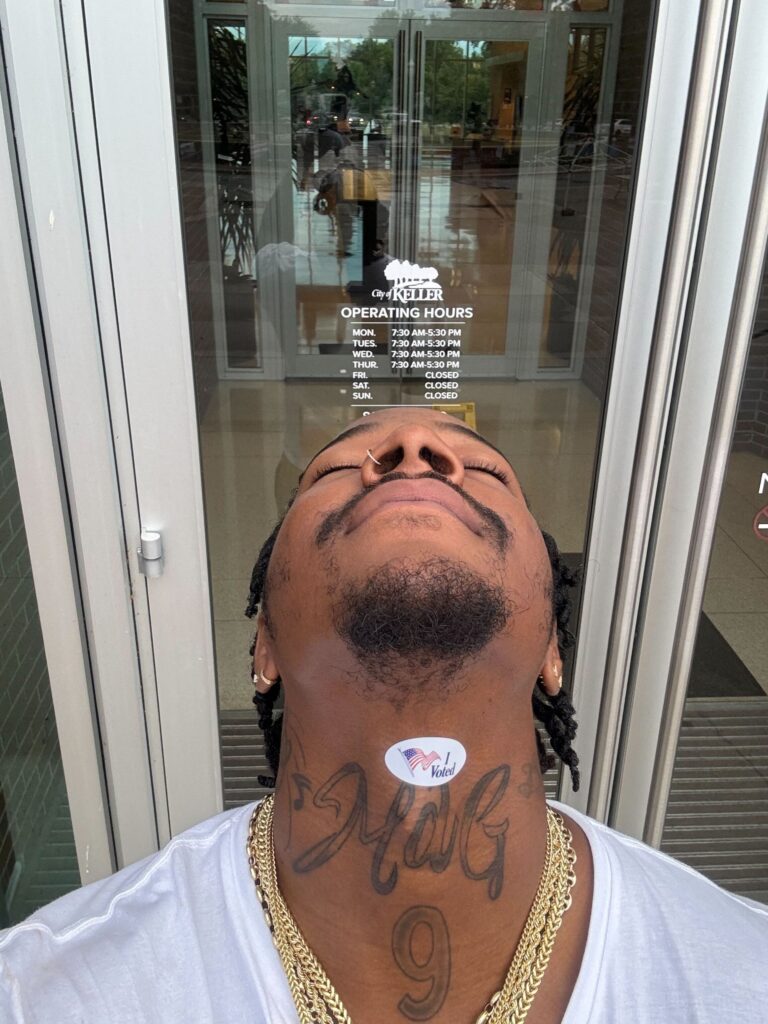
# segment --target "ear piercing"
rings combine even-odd
[[[253,674],[252,678],[255,686],[261,685],[268,689],[274,685],[277,681],[277,679],[270,679],[264,675],[260,670],[256,670]]]
[[[370,449],[367,449],[367,456],[377,465],[382,465],[382,462],[375,458]]]

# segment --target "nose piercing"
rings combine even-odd
[[[370,449],[367,449],[367,456],[377,465],[382,465],[382,462],[375,458]]]

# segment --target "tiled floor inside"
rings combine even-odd
[[[720,504],[715,540],[704,602],[703,610],[758,683],[768,694],[768,541],[756,538],[752,525],[756,513],[766,500],[757,493],[765,463],[757,455],[745,452],[733,452],[730,457],[727,478]]]

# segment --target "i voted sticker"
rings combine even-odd
[[[457,740],[444,737],[416,737],[393,744],[385,753],[385,763],[389,771],[400,780],[414,785],[428,787],[440,785],[449,781],[460,773],[466,761],[466,752],[464,746]]]

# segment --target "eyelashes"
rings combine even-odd
[[[486,472],[500,480],[505,485],[510,482],[510,478],[508,474],[498,466],[492,463],[486,462],[480,462],[482,463],[465,464],[465,470],[476,470]]]
[[[506,485],[509,484],[510,479],[508,474],[498,466],[489,462],[478,462],[464,465],[465,470],[474,470],[488,473]],[[349,469],[359,470],[361,467],[357,464],[327,464],[319,468],[315,474],[313,479],[313,483],[332,472]]]
[[[315,482],[324,476],[335,471],[347,469],[354,469],[359,470],[361,465],[351,464],[332,464],[320,467],[314,476],[313,483]]]

